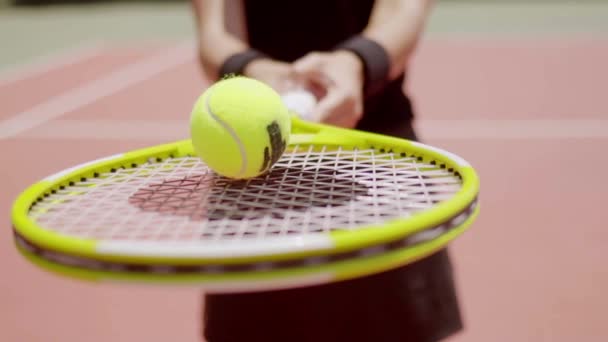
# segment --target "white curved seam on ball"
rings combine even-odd
[[[239,176],[245,173],[247,163],[247,158],[245,148],[242,142],[232,127],[218,117],[212,110],[209,103],[210,102],[211,92],[207,97],[205,103],[206,108],[208,113],[229,133],[237,144],[241,155],[241,162],[242,160],[241,168],[238,174]]]

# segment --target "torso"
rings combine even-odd
[[[241,0],[232,2],[227,8],[230,12],[228,16],[232,26],[231,30],[247,41],[250,46],[263,52],[278,60],[293,61],[312,51],[328,51],[342,41],[363,31],[367,26],[375,0]],[[386,91],[375,98],[366,100],[364,117],[358,128],[366,130],[380,132],[391,129],[396,124],[404,124],[408,125],[413,116],[411,105],[407,97],[402,90],[404,79],[403,75],[388,85]],[[240,17],[241,21],[234,19]]]
[[[243,9],[246,19],[245,24],[247,29],[249,44],[253,47],[263,51],[277,59],[292,61],[311,51],[329,50],[340,42],[362,31],[368,23],[374,0],[306,0],[302,1],[268,0],[243,0]]]

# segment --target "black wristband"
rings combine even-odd
[[[219,73],[220,78],[231,75],[241,75],[248,64],[252,61],[259,58],[266,58],[267,56],[262,53],[254,49],[250,49],[245,51],[234,54],[227,58],[223,63],[220,68]]]
[[[337,46],[336,49],[348,50],[356,54],[362,62],[364,69],[364,92],[367,97],[380,91],[384,88],[388,81],[390,66],[390,58],[384,48],[376,42],[363,36],[357,35],[345,41]]]

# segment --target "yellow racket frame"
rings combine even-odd
[[[43,249],[80,257],[111,262],[135,264],[182,265],[231,264],[286,260],[345,252],[390,242],[417,232],[440,224],[462,212],[477,200],[479,189],[479,178],[474,168],[461,158],[448,152],[420,143],[387,136],[303,121],[294,116],[289,145],[308,145],[317,146],[383,150],[398,153],[406,153],[408,157],[414,157],[423,162],[435,162],[461,176],[463,186],[452,198],[405,219],[394,219],[375,226],[368,226],[352,231],[333,231],[327,234],[328,243],[326,247],[283,254],[266,254],[251,256],[238,256],[227,258],[190,257],[186,258],[149,255],[111,254],[100,253],[98,249],[100,241],[71,237],[46,229],[28,216],[29,209],[40,199],[73,181],[93,177],[97,173],[109,172],[113,168],[123,167],[128,168],[144,163],[151,158],[163,158],[195,155],[189,139],[133,151],[89,163],[58,173],[32,185],[19,195],[12,208],[12,222],[16,232],[31,243]],[[444,246],[465,230],[480,210],[477,202],[472,216],[458,227],[433,243],[420,245],[408,251],[402,251],[400,255],[427,254]],[[344,271],[351,274],[354,270]]]
[[[355,278],[362,277],[389,270],[419,260],[443,248],[447,244],[465,231],[476,219],[479,211],[475,210],[462,225],[446,234],[435,239],[409,248],[398,249],[385,253],[372,256],[338,261],[320,265],[303,266],[286,269],[263,271],[258,270],[242,272],[201,274],[193,273],[179,274],[169,273],[165,274],[141,272],[115,272],[87,269],[55,263],[44,259],[17,244],[18,251],[30,262],[36,266],[52,274],[81,281],[92,282],[112,282],[140,284],[190,286],[199,287],[209,293],[231,293],[273,290],[324,284],[333,282],[350,280]]]

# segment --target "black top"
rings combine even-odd
[[[250,44],[280,60],[291,61],[301,57],[311,51],[327,50],[331,49],[340,42],[362,31],[367,26],[374,0],[360,0],[356,1],[348,0],[316,0],[296,1],[274,0],[250,0],[245,2],[244,7],[247,21]]]
[[[267,54],[276,59],[291,62],[312,51],[322,51],[331,50],[339,43],[361,32],[367,26],[375,0],[311,0],[299,1],[277,0],[243,0],[250,46]],[[387,86],[386,90],[373,98],[365,99],[365,113],[359,128],[373,130],[379,130],[398,121],[409,121],[412,115],[409,101],[401,90],[404,75],[402,75]]]

